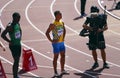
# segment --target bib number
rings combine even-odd
[[[21,37],[20,31],[19,31],[15,33],[15,38],[18,39]]]

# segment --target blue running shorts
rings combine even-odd
[[[58,43],[52,43],[53,49],[53,53],[60,53],[61,51],[65,51],[65,47],[64,42],[60,42]]]

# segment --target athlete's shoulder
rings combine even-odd
[[[49,29],[53,29],[55,27],[54,23],[50,23],[49,25]]]

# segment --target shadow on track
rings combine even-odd
[[[91,77],[85,74],[86,73],[97,78],[99,78],[99,75],[101,75],[101,72],[106,68],[98,68],[100,69],[92,70],[94,69],[89,69],[87,70],[83,73],[73,73],[76,75],[81,77],[79,78],[94,78],[92,77]]]

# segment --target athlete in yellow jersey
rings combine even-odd
[[[62,19],[62,15],[60,11],[55,11],[54,13],[55,19],[53,23],[49,25],[49,26],[46,32],[46,35],[49,41],[52,43],[54,56],[53,61],[54,73],[56,74],[53,76],[59,76],[57,70],[57,61],[60,53],[61,59],[60,57],[61,70],[61,74],[68,73],[64,70],[65,60],[65,47],[64,42],[66,31],[64,25],[64,23],[60,20]],[[53,36],[51,39],[50,35],[50,33],[51,31]]]
[[[63,36],[64,34],[63,35],[64,29],[64,23],[60,20],[61,21],[57,21],[55,20],[53,24],[55,25],[55,27],[52,31],[54,41],[55,40],[57,40],[57,42],[63,42],[64,40]]]

